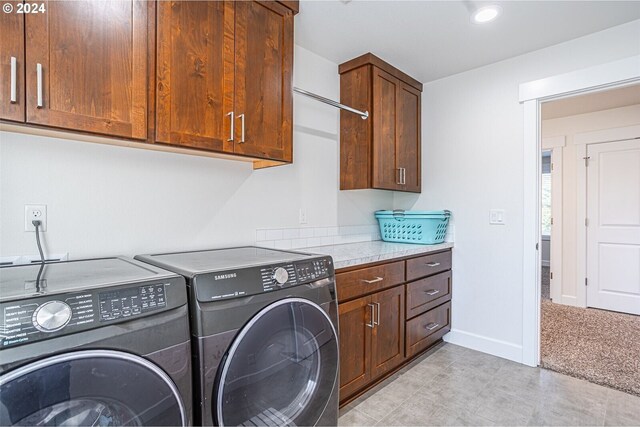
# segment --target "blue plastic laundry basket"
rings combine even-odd
[[[380,229],[381,236],[384,241],[421,244],[436,244],[444,242],[447,227],[451,212],[447,210],[439,211],[426,211],[383,210],[375,212],[375,216],[378,220]]]

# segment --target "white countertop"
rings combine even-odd
[[[370,241],[366,242],[321,246],[298,249],[299,250],[316,254],[329,255],[333,258],[335,270],[347,267],[366,264],[390,259],[430,253],[452,248],[454,243],[446,243],[431,245],[425,245],[398,243],[393,243],[381,241]]]

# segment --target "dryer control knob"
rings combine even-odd
[[[50,301],[38,307],[34,312],[32,318],[32,322],[35,328],[43,332],[54,332],[65,327],[72,317],[72,311],[68,304],[61,301],[56,300]]]
[[[286,269],[282,267],[279,267],[275,269],[273,274],[273,278],[277,283],[281,285],[287,282],[289,275]]]

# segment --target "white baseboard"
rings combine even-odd
[[[517,362],[522,364],[522,346],[507,342],[455,329],[453,329],[443,337],[444,341],[503,358]]]

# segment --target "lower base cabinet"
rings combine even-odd
[[[342,405],[353,399],[384,378],[440,340],[451,328],[451,250],[430,255],[410,258],[402,261],[394,260],[388,263],[359,269],[337,272],[340,349],[340,400]],[[421,274],[415,274],[415,267],[423,264],[429,267]],[[402,267],[401,273],[406,273],[406,266],[411,266],[411,275],[399,274],[398,268]],[[410,277],[411,282],[405,283],[400,278]],[[432,268],[438,258],[440,268]],[[346,292],[341,294],[341,284]]]

